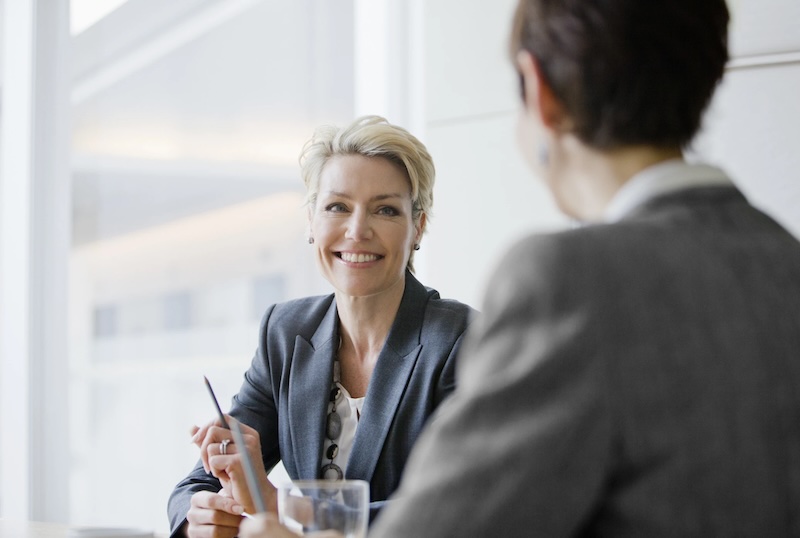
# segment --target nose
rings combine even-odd
[[[371,224],[370,217],[365,211],[358,210],[353,212],[347,222],[347,227],[345,237],[353,241],[362,241],[370,239],[373,233]]]

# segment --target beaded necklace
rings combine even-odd
[[[342,391],[339,387],[340,379],[340,365],[337,352],[333,366],[333,379],[329,397],[329,410],[326,423],[326,437],[331,441],[331,445],[324,451],[323,457],[330,461],[321,468],[322,478],[330,480],[343,480],[344,474],[340,466],[332,462],[337,457],[339,450],[337,442],[342,432],[342,421],[337,411],[337,407],[339,403],[344,396]],[[339,345],[341,348],[341,338]]]

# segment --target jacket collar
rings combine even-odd
[[[421,336],[425,310],[429,297],[426,289],[411,273],[407,271],[405,290],[397,314],[378,359],[372,375],[364,404],[364,410],[356,434],[346,471],[347,478],[371,480],[385,441],[422,347]]]
[[[405,288],[398,311],[372,375],[364,404],[364,411],[357,431],[346,472],[347,478],[371,479],[398,406],[422,346],[420,342],[425,307],[428,300],[428,291],[410,272],[406,272]],[[339,327],[335,299],[322,320],[310,341],[297,335],[289,380],[290,411],[289,416],[293,455],[298,478],[316,478],[321,467],[327,406],[333,371],[333,364],[339,341]]]
[[[637,173],[624,184],[616,193],[606,208],[602,219],[607,222],[614,222],[622,219],[636,209],[653,199],[688,190],[711,187],[732,187],[733,183],[724,171],[719,168],[699,163],[692,164],[680,159],[672,159],[649,167]]]
[[[338,347],[338,318],[334,299],[310,341],[298,335],[295,339],[294,353],[289,374],[288,408],[289,412],[288,425],[291,437],[292,455],[297,476],[301,479],[312,479],[317,477],[320,469],[327,406],[333,371],[333,363]],[[282,454],[283,459],[290,455]]]

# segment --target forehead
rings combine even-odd
[[[410,196],[411,186],[404,170],[386,158],[380,157],[369,157],[361,155],[338,155],[331,158],[322,169],[319,179],[319,194],[324,195],[332,191],[351,195],[368,193],[373,194],[394,194]]]

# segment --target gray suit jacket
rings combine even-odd
[[[441,299],[437,291],[424,287],[407,271],[405,289],[398,312],[373,372],[346,472],[346,477],[370,482],[370,509],[374,514],[397,487],[409,453],[428,417],[453,390],[456,353],[474,311],[463,303]],[[289,476],[295,479],[320,478],[326,409],[332,378],[332,368],[338,341],[338,318],[334,295],[301,299],[271,306],[263,318],[257,351],[239,392],[234,398],[230,414],[259,431],[265,467],[269,470],[281,459]],[[189,476],[177,485],[169,500],[168,511],[173,532],[184,523],[193,493],[202,490],[219,491],[219,482],[198,464]]]
[[[506,254],[490,283],[482,316],[473,326],[462,350],[457,373],[458,388],[420,438],[392,504],[382,512],[372,529],[378,538],[607,536],[622,537],[800,536],[800,243],[771,219],[752,207],[734,187],[688,189],[653,199],[620,222],[524,239]]]

